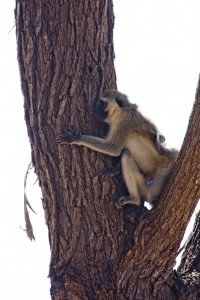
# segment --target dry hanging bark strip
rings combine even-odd
[[[29,214],[28,210],[28,206],[36,215],[36,213],[31,206],[27,198],[26,193],[26,188],[27,180],[29,172],[29,171],[32,167],[32,163],[31,162],[28,166],[24,179],[24,210],[25,224],[26,228],[25,230],[27,234],[31,241],[36,239],[33,233],[33,228],[31,223]]]

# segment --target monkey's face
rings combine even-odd
[[[106,122],[110,122],[115,114],[119,111],[120,107],[118,103],[117,103],[115,99],[113,99],[101,98],[98,106],[95,113],[96,115],[97,120],[100,121]]]
[[[103,95],[100,99],[99,104],[96,110],[96,117],[98,121],[102,121],[104,122],[111,123],[114,119],[118,117],[119,113],[125,108],[132,106],[134,105],[129,102],[129,101],[126,95],[119,92],[115,90],[110,90],[103,94]],[[137,108],[136,105],[135,108]]]

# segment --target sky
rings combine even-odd
[[[194,100],[197,83],[200,70],[200,0],[150,0],[114,0],[115,18],[114,38],[116,59],[115,64],[116,68],[118,89],[129,96],[130,100],[138,104],[141,111],[156,124],[160,131],[166,138],[167,146],[180,149],[185,133]],[[30,213],[36,238],[36,242],[30,242],[24,232],[23,199],[23,184],[25,172],[31,159],[29,142],[24,120],[23,99],[21,92],[16,50],[14,11],[15,1],[6,1],[0,0],[0,37],[1,41],[0,54],[0,131],[1,137],[0,174],[1,178],[0,203],[0,222],[1,258],[0,285],[1,295],[4,300],[17,299],[23,300],[50,299],[48,274],[49,260],[49,251],[48,236],[41,201],[41,195],[34,176],[29,176],[27,191],[28,198],[37,214]]]

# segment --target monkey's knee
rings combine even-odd
[[[122,165],[130,165],[130,163],[134,163],[135,165],[135,161],[133,157],[129,151],[128,150],[124,150],[122,153],[121,160]]]

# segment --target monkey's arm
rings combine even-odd
[[[108,139],[85,135],[65,134],[67,135],[58,135],[56,139],[59,144],[75,144],[81,146],[85,146],[98,152],[99,152],[112,156],[119,156],[122,150],[122,145],[121,145],[111,140],[110,142]]]

